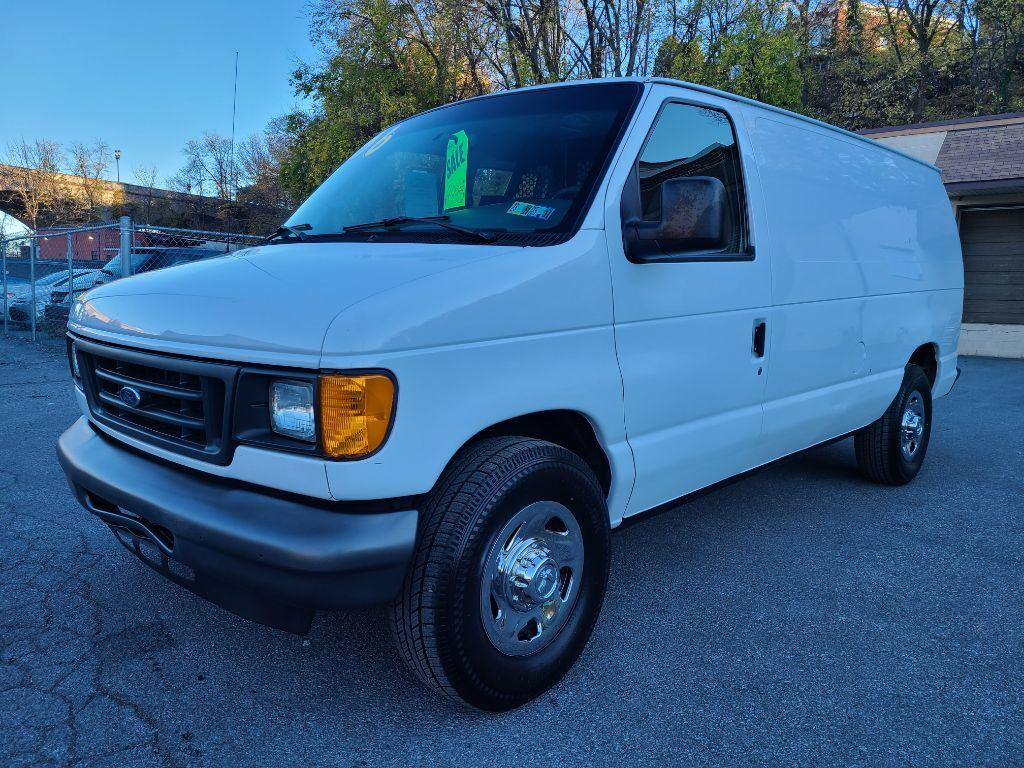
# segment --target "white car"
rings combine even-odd
[[[9,321],[14,323],[25,324],[31,323],[32,306],[34,301],[37,319],[43,318],[45,308],[55,293],[68,293],[70,274],[68,270],[61,270],[44,276],[35,281],[34,297],[32,284],[22,284],[9,288],[6,305]],[[74,292],[81,292],[93,286],[99,269],[74,270]]]
[[[810,447],[852,435],[863,475],[888,486],[910,482],[922,468],[932,428],[932,401],[954,386],[963,293],[962,257],[953,216],[937,168],[831,126],[709,88],[653,78],[544,86],[472,99],[423,113],[387,129],[348,159],[263,247],[122,280],[87,292],[71,309],[69,351],[82,417],[59,439],[59,457],[79,500],[133,550],[170,578],[246,617],[302,633],[316,610],[389,602],[400,653],[426,685],[481,709],[502,710],[525,703],[558,681],[579,656],[597,620],[608,578],[610,531],[628,519]]]
[[[63,270],[50,273],[40,277],[35,283],[37,296],[43,297],[44,304],[52,285],[61,281],[67,280],[69,274],[67,270]],[[8,284],[6,294],[1,298],[7,303],[12,304],[23,300],[27,297],[31,298],[32,288],[32,283],[15,283],[11,280]]]

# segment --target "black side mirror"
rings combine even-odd
[[[722,250],[727,246],[726,229],[726,190],[719,178],[694,176],[668,179],[661,184],[661,217],[659,221],[648,221],[634,217],[624,223],[624,243],[627,257],[639,261],[656,261],[660,258],[695,252],[713,252]]]

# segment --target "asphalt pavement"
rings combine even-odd
[[[954,393],[936,403],[930,455],[914,484],[896,489],[870,485],[857,475],[851,440],[818,450],[615,533],[610,590],[598,627],[583,657],[559,686],[521,710],[499,715],[476,714],[434,697],[401,666],[380,611],[322,615],[305,639],[250,624],[168,583],[122,550],[110,532],[75,503],[55,459],[54,441],[77,416],[64,356],[57,348],[0,340],[0,765],[149,766],[634,766],[1021,766],[1024,752],[1024,362],[968,359]]]

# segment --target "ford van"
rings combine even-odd
[[[953,216],[937,168],[837,128],[723,92],[673,81],[629,79],[542,86],[476,98],[428,111],[387,128],[343,163],[264,244],[216,258],[118,280],[89,291],[73,305],[68,325],[69,363],[82,416],[59,440],[58,455],[76,496],[128,549],[167,578],[245,617],[290,631],[305,633],[315,611],[387,603],[397,647],[416,675],[436,691],[487,711],[514,708],[553,686],[581,654],[598,618],[609,574],[610,532],[624,521],[813,446],[852,436],[858,464],[867,480],[897,487],[919,475],[933,428],[932,402],[955,384],[963,291],[962,259]]]

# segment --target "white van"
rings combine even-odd
[[[952,211],[935,168],[868,140],[797,115],[707,88],[651,78],[544,86],[468,100],[421,114],[385,130],[342,165],[263,246],[97,287],[75,305],[69,323],[69,357],[83,416],[59,439],[59,457],[80,503],[110,526],[125,545],[168,577],[245,617],[304,633],[314,610],[390,602],[397,646],[427,685],[485,710],[519,706],[554,684],[579,656],[597,620],[607,582],[611,530],[626,519],[813,446],[851,435],[865,477],[896,486],[917,476],[929,443],[933,400],[954,386],[963,291],[962,260]]]

